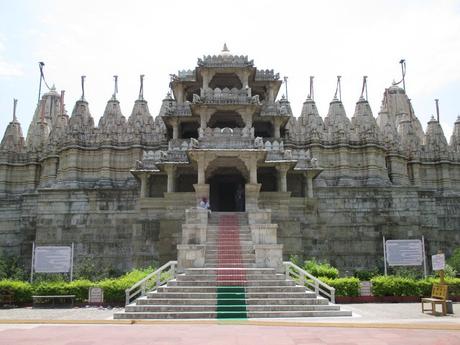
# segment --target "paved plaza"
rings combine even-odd
[[[133,323],[129,320],[113,320],[113,314],[122,308],[97,308],[91,307],[64,309],[36,309],[32,308],[0,309],[0,345],[57,345],[128,344],[132,345],[141,344],[264,344],[297,344],[332,344],[337,345],[370,344],[374,345],[399,344],[444,344],[453,345],[460,344],[460,304],[454,304],[454,315],[438,316],[421,313],[419,303],[389,304],[343,304],[343,309],[353,311],[353,317],[309,318],[232,320],[225,321],[211,320],[137,320]]]

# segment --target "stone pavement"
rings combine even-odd
[[[443,317],[421,313],[420,303],[409,303],[405,304],[347,304],[342,307],[353,311],[353,317],[240,320],[230,321],[208,320],[145,320],[136,320],[135,325],[126,320],[113,320],[112,314],[122,308],[34,309],[30,308],[0,309],[0,345],[85,345],[102,344],[119,345],[156,344],[214,344],[218,345],[233,344],[270,344],[350,345],[361,344],[384,345],[391,344],[420,345],[437,344],[460,345],[460,304],[454,304],[454,314]]]

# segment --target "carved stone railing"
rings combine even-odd
[[[195,73],[194,70],[181,70],[183,71],[178,71],[178,79],[182,81],[196,81]]]
[[[171,139],[168,144],[168,149],[171,150],[176,150],[185,151],[193,148],[193,144],[191,143],[191,139]]]
[[[239,136],[223,136],[221,137],[207,137],[200,139],[200,143],[199,148],[202,149],[254,149],[254,138],[246,138]]]
[[[279,73],[274,74],[274,70],[270,70],[266,69],[268,70],[258,70],[256,71],[255,80],[279,80],[280,75],[279,74]]]
[[[175,100],[172,100],[168,102],[163,102],[163,104],[160,110],[160,116],[192,116],[192,113],[189,101],[183,104],[177,104]]]
[[[252,103],[259,104],[259,97],[255,96],[251,97],[250,93],[250,89],[238,89],[234,88],[230,89],[226,88],[223,89],[217,88],[215,89],[211,89],[201,90],[201,96],[194,95],[193,103],[223,104],[248,104]]]
[[[208,55],[198,59],[198,66],[203,67],[253,67],[253,60],[248,60],[248,56],[226,55],[214,55],[212,56]]]
[[[281,100],[273,103],[264,103],[264,104],[261,111],[261,116],[292,116],[292,111],[290,105],[290,103],[284,99]]]
[[[235,137],[250,138],[254,138],[254,129],[245,127],[245,128],[209,128],[209,127],[203,130],[199,129],[200,138],[208,138],[213,137],[217,138],[226,137]]]

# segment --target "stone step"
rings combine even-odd
[[[184,293],[195,293],[199,292],[204,293],[216,293],[218,287],[222,289],[222,286],[211,285],[197,286],[194,283],[194,286],[170,285],[166,287],[159,287],[157,291],[159,292]],[[253,286],[245,286],[245,290],[246,294],[259,293],[292,293],[296,292],[301,293],[306,293],[302,286],[272,286],[268,285],[262,286]],[[313,292],[309,297],[316,296]],[[146,295],[151,297],[150,292]],[[253,297],[256,298],[264,298],[262,297]]]
[[[114,313],[114,319],[213,319],[218,318],[218,314],[225,314],[226,318],[231,318],[231,314],[234,313],[236,318],[241,318],[241,312],[234,311],[236,312],[159,312],[136,312]],[[328,317],[351,316],[351,311],[341,310],[331,310],[323,311],[252,311],[247,313],[247,318],[280,318],[303,317]]]
[[[215,288],[208,292],[196,292],[204,289],[199,289],[196,291],[185,291],[181,290],[177,291],[168,291],[150,292],[146,294],[146,299],[183,299],[181,300],[190,299],[216,299],[217,297],[216,289]],[[242,298],[246,297],[248,299],[258,299],[262,300],[273,299],[296,299],[300,300],[305,299],[316,299],[315,293],[302,291],[303,292],[279,292],[267,291],[265,292],[255,292],[245,293]],[[318,303],[323,303],[321,297],[321,302]],[[312,303],[310,300],[310,304]]]
[[[231,274],[219,273],[219,275],[215,274],[216,275],[188,274],[182,274],[177,276],[177,281],[193,281],[214,280],[220,279],[227,280],[226,277],[229,280],[236,278],[240,278],[242,277],[249,281],[254,280],[285,280],[285,274],[255,274],[235,273]]]
[[[217,274],[218,271],[219,273],[226,272],[237,272],[241,271],[246,273],[247,274],[276,274],[276,273],[275,269],[271,268],[187,268],[189,269],[185,269],[185,274]]]
[[[236,301],[245,301],[246,305],[301,305],[305,306],[310,305],[328,305],[329,303],[327,299],[323,298],[273,298],[231,299],[221,299],[220,297],[219,301],[224,304],[230,304]],[[158,298],[151,298],[143,297],[136,300],[136,305],[208,305],[212,305],[216,304],[217,295],[213,294],[214,298]]]
[[[297,311],[325,311],[340,310],[340,306],[336,305],[246,305],[243,300],[242,304],[235,302],[235,304],[222,304],[218,305],[214,304],[200,305],[177,304],[165,305],[129,305],[125,307],[125,312],[212,312],[218,310],[235,311],[242,310],[246,310],[249,312],[259,312],[263,311],[267,312],[286,311],[290,312]]]
[[[256,286],[264,287],[262,286],[271,287],[276,287],[295,286],[294,282],[286,280],[249,280],[240,279],[236,280],[220,280],[192,281],[194,282],[186,281],[180,281],[174,280],[167,283],[168,287],[179,286],[189,286],[193,283],[193,286],[227,286],[225,285],[234,286],[236,282],[241,282],[241,285],[247,287],[258,287]]]

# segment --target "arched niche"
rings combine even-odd
[[[216,111],[210,118],[208,122],[208,127],[213,128],[226,128],[224,127],[233,128],[243,128],[245,125],[243,119],[239,113],[234,111]]]

